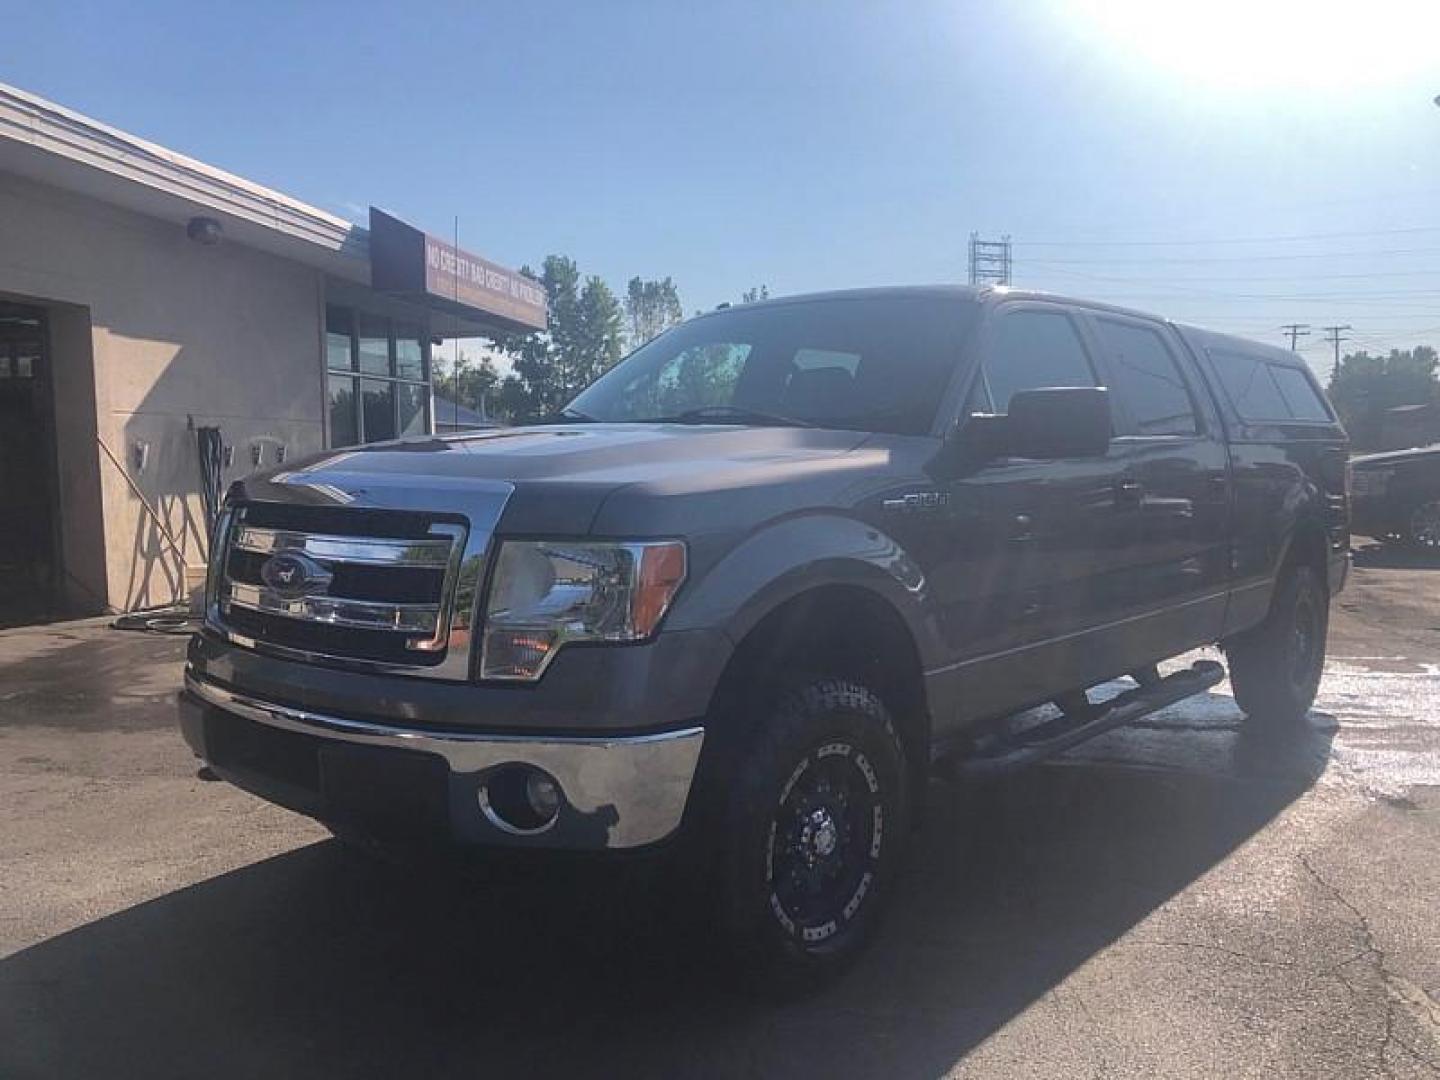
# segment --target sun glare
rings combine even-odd
[[[1440,85],[1440,65],[1435,59],[1440,33],[1440,0],[1373,0],[1365,3],[1310,0],[1063,0],[1059,4],[1082,34],[1094,34],[1103,48],[1127,62],[1143,64],[1159,75],[1201,84],[1216,92],[1292,91],[1330,96],[1404,82],[1430,72]]]

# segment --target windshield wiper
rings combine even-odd
[[[555,415],[559,420],[582,423],[599,423],[598,418],[568,406],[561,409]]]
[[[812,427],[818,426],[806,420],[773,413],[726,405],[715,405],[687,409],[673,416],[658,418],[655,422],[680,423],[700,423],[713,422],[777,426]]]

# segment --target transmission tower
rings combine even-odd
[[[1012,269],[1011,237],[1007,235],[998,241],[982,241],[977,234],[972,232],[969,242],[969,281],[972,286],[997,285],[1010,285]]]

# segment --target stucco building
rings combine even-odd
[[[439,340],[544,326],[544,295],[533,282],[372,209],[368,229],[0,83],[0,592],[0,622],[53,613],[142,609],[182,599],[204,573],[206,535],[196,428],[219,428],[215,454],[223,485],[247,472],[331,446],[434,431],[429,355]]]

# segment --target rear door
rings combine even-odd
[[[1119,465],[1112,542],[1126,553],[1127,574],[1116,596],[1128,628],[1119,647],[1133,654],[1137,665],[1219,638],[1222,629],[1230,570],[1228,519],[1231,498],[1227,450],[1217,414],[1182,343],[1165,323],[1104,312],[1092,312],[1086,317],[1114,400],[1117,432],[1112,449]]]

